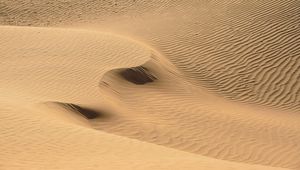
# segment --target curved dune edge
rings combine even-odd
[[[298,158],[299,152],[296,148],[296,144],[299,139],[298,135],[299,129],[299,114],[291,112],[281,112],[277,110],[257,107],[240,103],[227,101],[204,90],[191,83],[183,77],[171,71],[167,70],[168,67],[163,67],[159,61],[153,59],[140,66],[146,69],[155,76],[155,81],[141,85],[128,81],[119,73],[127,68],[113,70],[105,73],[100,83],[100,89],[103,95],[118,104],[111,105],[110,108],[115,108],[116,118],[109,121],[95,120],[91,120],[93,128],[119,135],[137,139],[189,152],[226,160],[282,167],[298,167]]]
[[[23,152],[21,146],[30,144],[29,148],[33,153],[37,152],[33,147],[35,142],[42,143],[40,151],[54,154],[54,150],[44,148],[46,143],[41,135],[51,132],[40,132],[39,128],[47,128],[43,123],[30,120],[30,116],[49,121],[49,131],[53,126],[61,130],[54,130],[53,138],[49,145],[58,145],[62,141],[64,145],[69,145],[73,139],[69,141],[61,138],[61,136],[74,134],[75,138],[81,138],[77,133],[83,135],[70,127],[70,133],[63,131],[63,124],[68,126],[93,128],[115,134],[198,154],[193,156],[216,161],[215,159],[204,157],[200,155],[233,161],[282,167],[296,167],[298,151],[293,149],[297,141],[298,121],[299,116],[289,112],[290,116],[283,119],[280,115],[264,110],[253,113],[253,111],[218,97],[190,83],[171,63],[142,46],[116,36],[80,30],[52,29],[36,28],[0,27],[5,39],[1,40],[1,52],[9,56],[3,66],[2,77],[7,77],[0,83],[9,88],[2,91],[4,95],[0,100],[4,102],[3,121],[13,126],[18,127],[22,120],[23,128],[37,133],[37,137],[28,135],[29,139],[24,144],[22,132],[22,137],[10,139],[9,134],[19,134],[20,130],[5,126],[4,141],[13,140],[12,145],[4,144],[5,148],[13,148],[14,144],[19,147],[13,152]],[[110,119],[95,119],[87,121],[81,117],[50,103],[38,107],[32,104],[48,101],[55,101],[78,104],[93,109],[109,109],[112,115]],[[128,68],[141,65],[158,79],[153,82],[142,85],[137,85],[122,78],[116,68]],[[3,167],[16,168],[35,166],[45,168],[45,160],[21,162],[30,157],[30,152],[25,158],[23,153],[14,159],[19,166],[14,163],[8,163]],[[61,146],[61,156],[66,156],[72,148],[73,155],[84,155],[82,149],[74,146],[81,145],[77,143],[68,147],[68,151],[64,151]],[[181,169],[186,166],[190,168],[198,168],[199,164],[188,160],[175,168]],[[7,161],[13,157],[12,150],[8,150],[1,159]],[[97,145],[99,139],[90,138],[85,140],[94,142],[90,146]],[[60,167],[58,164],[56,168],[70,168],[74,165],[64,165],[63,160]],[[144,169],[144,161],[127,167],[138,166]],[[23,48],[12,49],[14,42]],[[96,164],[89,153],[90,164]],[[82,49],[82,41],[89,45]],[[139,56],[139,63],[131,58]],[[263,130],[266,125],[274,130]],[[271,138],[259,138],[259,136],[271,136]],[[163,169],[164,165],[152,165]],[[23,113],[26,108],[30,109],[27,114]],[[31,86],[31,81],[40,86]],[[221,165],[216,165],[216,168],[226,168]],[[55,155],[52,159],[62,159]],[[234,154],[230,154],[231,150],[236,150]],[[97,72],[98,77],[91,77]],[[94,52],[98,47],[101,51]],[[93,79],[80,80],[83,78],[91,78]],[[87,61],[84,56],[90,56]],[[283,131],[278,136],[277,131]],[[70,91],[74,95],[67,95]],[[22,118],[15,117],[22,114]],[[283,124],[284,120],[290,124]],[[222,136],[222,140],[215,137]],[[163,105],[172,106],[172,109]],[[184,156],[177,158],[183,160]],[[98,150],[95,155],[100,155]],[[273,142],[274,146],[268,145]],[[245,164],[246,168],[251,165]],[[23,53],[30,50],[30,53]],[[56,123],[62,126],[57,127]],[[124,58],[128,54],[128,59]],[[144,60],[140,57],[144,55]],[[248,154],[256,155],[252,157]],[[236,167],[240,169],[245,167]]]
[[[1,163],[1,169],[5,170],[40,169],[100,169],[118,169],[122,166],[122,169],[154,169],[164,169],[168,168],[177,169],[198,169],[200,168],[209,169],[281,169],[276,168],[245,164],[219,160],[171,149],[144,142],[97,131],[70,123],[59,121],[34,110],[36,109],[18,107],[16,105],[1,103],[1,125],[5,124],[5,126],[1,126],[1,130],[0,147],[2,152],[0,157]]]
[[[153,1],[95,1],[91,0],[51,1],[31,0],[33,1],[0,1],[0,24],[13,26],[0,26],[0,151],[0,169],[98,169],[102,167],[106,169],[173,169],[265,169],[278,169],[274,167],[299,169],[300,142],[300,82],[299,34],[299,3],[295,0],[269,2],[265,1],[171,1],[167,0]],[[98,114],[87,119],[92,114]]]

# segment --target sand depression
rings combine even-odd
[[[0,170],[19,170],[56,169],[60,170],[137,169],[196,169],[300,169],[300,163],[300,29],[299,0],[282,1],[206,1],[198,0],[184,1],[170,0],[148,1],[141,0],[131,1],[60,0],[50,1],[45,0],[17,1],[1,0],[0,5],[0,112]]]

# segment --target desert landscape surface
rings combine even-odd
[[[0,170],[155,170],[259,170],[300,169],[300,0],[251,1],[241,0],[64,0],[0,0]]]

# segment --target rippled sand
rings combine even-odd
[[[194,0],[185,1],[169,0],[109,0],[105,1],[87,0],[13,0],[0,0],[0,170],[97,170],[101,169],[156,170],[176,169],[181,170],[222,170],[300,169],[300,4],[298,0],[278,1],[260,1],[224,0],[216,1]]]

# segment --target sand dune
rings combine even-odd
[[[300,29],[299,2],[295,0],[285,1],[185,1],[170,0],[148,1],[141,0],[125,1],[64,0],[50,1],[43,0],[19,1],[1,0],[0,5],[0,123],[0,170],[19,169],[171,169],[300,169]]]

